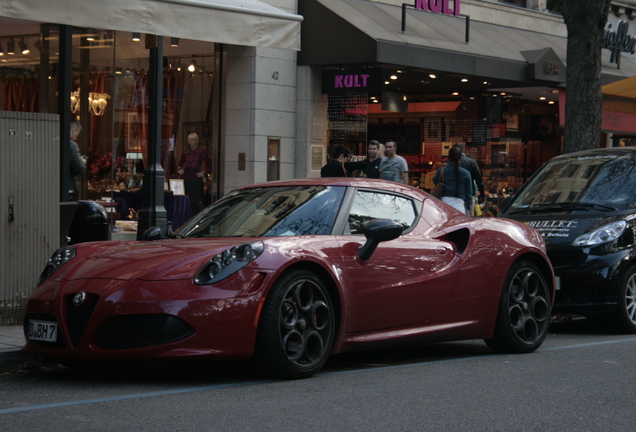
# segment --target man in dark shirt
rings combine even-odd
[[[460,149],[462,153],[462,157],[460,161],[460,166],[465,169],[469,171],[471,175],[472,181],[476,184],[478,193],[477,199],[479,203],[483,203],[485,198],[485,192],[482,175],[477,162],[469,156],[465,154],[465,147],[463,143],[459,142],[452,146]]]
[[[367,158],[363,161],[366,163],[366,167],[364,173],[367,178],[371,178],[380,179],[380,173],[379,169],[382,157],[379,157],[380,146],[379,142],[375,140],[371,140],[368,145],[367,152]]]

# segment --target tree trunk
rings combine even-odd
[[[564,142],[563,153],[599,147],[601,138],[602,102],[601,77],[601,46],[611,0],[561,0],[561,9],[568,32],[567,48],[566,95]]]

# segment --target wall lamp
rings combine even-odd
[[[7,54],[10,55],[14,55],[15,53],[15,42],[13,38],[11,38],[7,43]]]
[[[172,37],[170,46],[173,47],[178,47],[180,39],[175,37]]]
[[[136,42],[140,41],[140,33],[138,32],[133,32],[132,35],[132,41],[136,41]]]

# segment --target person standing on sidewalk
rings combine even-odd
[[[376,140],[371,140],[368,145],[367,152],[367,158],[363,161],[366,163],[366,167],[364,173],[367,178],[371,178],[380,179],[380,166],[382,159],[379,154],[380,150],[380,143]]]
[[[380,167],[380,178],[383,179],[405,184],[408,184],[408,165],[405,159],[397,154],[397,142],[392,139],[385,142],[386,150],[385,157],[382,161]]]

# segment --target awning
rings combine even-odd
[[[540,53],[549,48],[565,65],[567,45],[567,39],[563,37],[471,20],[469,27],[469,43],[466,42],[466,18],[406,8],[406,31],[402,32],[402,7],[363,0],[306,0],[299,3],[299,12],[305,17],[301,32],[302,48],[298,58],[298,64],[317,66],[346,66],[354,64],[388,64],[521,82],[536,81],[531,78],[533,65],[523,53],[533,52]],[[623,61],[619,70],[612,66],[603,66],[605,83],[636,74],[636,64],[630,61]],[[609,50],[603,50],[604,65],[609,65]],[[565,74],[563,70],[559,82],[565,82]]]
[[[623,98],[628,98],[632,99],[636,102],[636,75],[631,77],[609,84],[603,86],[602,91],[603,95],[608,95],[615,96]]]
[[[603,102],[603,111],[623,113],[636,115],[636,76],[635,76],[602,86]]]
[[[3,2],[0,6],[0,16],[35,21],[149,34],[195,40],[249,46],[278,48],[300,50],[300,28],[302,17],[279,9],[257,0],[54,0],[12,0]]]

